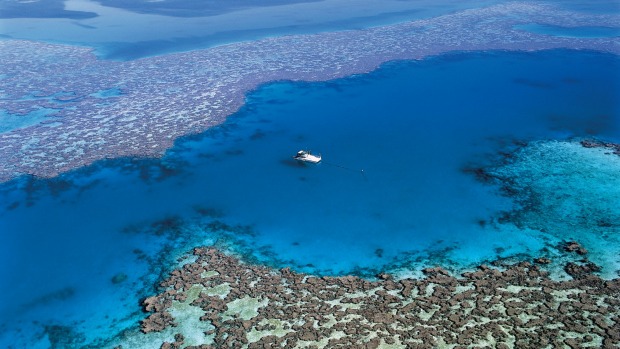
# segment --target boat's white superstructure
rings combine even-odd
[[[310,151],[302,150],[301,150],[297,152],[297,153],[294,157],[294,159],[301,161],[313,163],[319,163],[321,160],[321,155],[313,155]]]

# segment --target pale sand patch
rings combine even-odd
[[[216,271],[207,271],[205,270],[200,274],[201,278],[207,278],[215,276],[220,274]]]
[[[222,314],[222,319],[225,321],[233,318],[233,316],[237,316],[244,320],[250,320],[258,315],[258,309],[267,305],[268,303],[268,299],[262,299],[247,296],[235,300],[227,304],[228,310]]]
[[[249,331],[246,337],[250,343],[258,342],[262,337],[274,335],[272,336],[283,337],[288,333],[294,331],[290,329],[285,329],[284,326],[287,322],[276,319],[265,319],[258,323],[262,326],[269,325],[275,327],[274,329],[270,330],[265,330],[259,331],[254,327]]]
[[[204,290],[205,293],[210,296],[218,296],[222,299],[226,298],[226,297],[229,293],[231,289],[231,287],[228,283],[224,283]]]
[[[567,290],[554,290],[550,293],[554,296],[554,300],[557,302],[564,302],[571,301],[571,298],[569,298],[569,295],[575,295],[579,294],[583,292],[582,290],[574,289],[571,289]]]
[[[198,291],[193,297],[188,297],[188,299],[183,302],[174,302],[170,309],[170,313],[173,317],[177,325],[176,327],[168,328],[165,330],[175,333],[181,333],[184,337],[182,348],[189,346],[196,346],[204,344],[209,344],[213,343],[214,335],[207,335],[204,333],[215,328],[210,322],[199,320],[206,312],[199,307],[190,305],[190,303],[197,298],[201,290]],[[203,286],[195,285],[191,288],[200,288]]]
[[[175,334],[179,333],[183,335],[184,341],[181,349],[190,346],[197,346],[205,344],[212,344],[214,335],[205,335],[205,332],[215,329],[210,322],[200,321],[200,317],[206,313],[200,307],[189,305],[206,289],[201,285],[195,284],[186,292],[187,298],[184,302],[173,301],[169,311],[173,318],[177,326],[173,327],[168,327],[160,332],[150,332],[146,334],[130,335],[123,339],[122,344],[122,349],[132,349],[159,348],[163,342],[167,342],[171,343],[175,342]]]

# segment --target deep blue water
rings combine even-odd
[[[2,185],[0,216],[0,291],[4,296],[0,308],[0,344],[5,346],[38,336],[38,344],[27,347],[49,347],[50,333],[72,329],[70,337],[90,341],[111,336],[140,319],[139,299],[152,292],[160,272],[173,265],[176,257],[200,243],[218,243],[278,267],[289,266],[307,272],[337,274],[355,272],[366,275],[402,264],[414,269],[439,263],[456,270],[499,257],[534,256],[562,238],[490,224],[502,211],[511,209],[514,203],[494,186],[481,183],[462,169],[470,165],[488,162],[516,141],[584,136],[620,141],[619,78],[620,58],[606,54],[560,50],[530,53],[492,52],[442,55],[417,62],[392,62],[369,74],[321,83],[272,83],[249,94],[246,106],[221,126],[200,135],[183,139],[161,160],[126,159],[103,161],[52,180],[21,179]],[[322,164],[301,166],[290,158],[300,149],[309,149],[324,156]],[[593,238],[587,247],[594,255],[598,249],[610,248]],[[53,323],[70,328],[46,328]]]

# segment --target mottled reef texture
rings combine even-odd
[[[484,266],[456,277],[439,267],[425,269],[426,278],[395,280],[383,273],[376,282],[352,276],[336,277],[317,277],[296,273],[288,269],[274,270],[259,266],[246,264],[213,248],[196,248],[193,252],[197,260],[175,271],[161,283],[162,293],[144,300],[144,309],[151,314],[140,325],[145,339],[163,330],[170,331],[169,340],[160,341],[161,348],[270,348],[275,347],[298,348],[531,348],[617,348],[620,343],[620,279],[605,280],[593,275],[586,258],[581,265],[566,266],[573,277],[572,281],[553,281],[537,264],[546,262],[543,258],[533,263],[523,262],[501,269]],[[176,319],[180,309],[193,314],[209,329],[199,334],[189,332]],[[569,253],[588,253],[572,240],[559,248]]]
[[[600,148],[607,149],[612,153],[616,155],[620,156],[620,144],[617,144],[609,142],[603,142],[596,140],[584,140],[579,143],[584,147],[589,148]]]
[[[160,156],[178,137],[203,131],[222,122],[243,105],[245,93],[264,83],[281,80],[306,81],[322,81],[370,71],[387,61],[422,58],[453,51],[508,50],[528,51],[564,48],[581,50],[585,49],[620,54],[620,38],[576,38],[542,35],[516,29],[517,25],[534,23],[567,27],[594,26],[618,27],[619,15],[595,15],[562,10],[550,5],[516,2],[463,11],[433,18],[368,29],[277,37],[225,45],[203,50],[152,57],[126,62],[101,61],[87,48],[14,40],[0,40],[0,97],[3,111],[22,116],[41,108],[53,109],[53,114],[37,124],[11,130],[0,134],[0,181],[6,181],[22,174],[50,177],[101,159],[128,156]]]

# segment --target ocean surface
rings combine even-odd
[[[488,6],[508,1],[496,0],[455,1],[449,0],[419,0],[413,1],[391,0],[376,1],[372,0],[298,0],[284,2],[280,0],[201,2],[191,0],[132,2],[113,0],[48,0],[44,1],[3,2],[0,6],[0,39],[23,39],[92,47],[100,58],[118,60],[131,60],[144,57],[211,47],[228,43],[252,40],[275,36],[359,29],[433,17],[468,9]],[[565,9],[593,14],[619,13],[620,5],[617,1],[601,0],[548,0],[543,2]],[[584,36],[592,37],[617,33],[609,28],[595,29]],[[574,35],[570,28],[542,28],[551,35],[564,35],[567,30]],[[538,32],[541,28],[532,28]]]
[[[273,82],[249,94],[245,106],[225,123],[200,135],[183,138],[161,159],[111,159],[46,180],[23,177],[0,185],[0,272],[3,300],[0,304],[0,346],[33,348],[66,347],[99,344],[136,325],[142,315],[139,299],[154,292],[157,280],[194,246],[210,243],[237,253],[248,260],[318,274],[339,275],[351,273],[369,277],[383,271],[416,274],[423,267],[437,264],[458,272],[498,258],[528,259],[553,255],[554,246],[566,239],[579,239],[590,252],[591,259],[603,267],[603,277],[617,277],[618,263],[616,251],[620,250],[617,227],[612,225],[605,235],[587,227],[574,231],[542,229],[500,219],[520,204],[493,183],[482,183],[468,168],[502,166],[506,153],[515,152],[527,142],[589,138],[620,142],[620,57],[594,52],[555,50],[539,52],[496,52],[450,53],[418,61],[392,62],[371,73],[320,83]],[[291,158],[300,148],[323,154],[322,164],[299,164]],[[606,200],[609,215],[620,207],[617,195]],[[584,176],[582,187],[600,185],[595,176]],[[557,219],[534,212],[528,220]],[[560,214],[582,210],[578,203]]]
[[[217,245],[250,261],[322,275],[356,274],[369,278],[382,271],[417,276],[422,267],[441,265],[456,272],[498,259],[513,261],[549,257],[554,278],[566,278],[556,246],[563,241],[575,238],[590,251],[589,258],[602,267],[603,278],[618,277],[620,240],[620,172],[618,161],[602,151],[586,151],[576,143],[583,138],[620,142],[620,57],[589,51],[556,50],[540,52],[455,52],[418,61],[392,62],[371,73],[327,82],[311,83],[279,81],[265,85],[248,95],[246,105],[224,124],[201,134],[180,139],[162,159],[109,159],[50,179],[20,178],[0,185],[0,310],[0,348],[58,348],[105,347],[109,339],[129,334],[144,316],[139,301],[156,292],[157,282],[196,245]],[[128,60],[273,36],[365,28],[434,16],[505,2],[496,0],[467,1],[356,1],[354,7],[349,0],[254,2],[252,6],[236,7],[230,1],[201,12],[191,8],[195,2],[148,2],[138,9],[127,1],[53,0],[0,4],[0,40],[22,39],[93,47],[99,59]],[[617,27],[561,27],[533,24],[518,29],[551,36],[580,38],[619,37]],[[606,0],[547,0],[560,8],[597,14],[619,13],[620,3]],[[0,133],[37,124],[55,111],[43,108],[24,116],[0,111]],[[540,203],[533,207],[519,192],[509,196],[498,181],[481,182],[479,168],[511,181],[517,187],[529,187]],[[323,154],[323,162],[314,166],[297,163],[291,158],[300,148]],[[102,90],[98,97],[114,97],[120,90]]]
[[[82,0],[49,0],[44,2],[30,2],[6,4],[0,14],[0,38],[35,40],[93,47],[101,58],[120,60],[129,60],[143,57],[210,47],[227,43],[258,39],[273,36],[356,29],[389,24],[436,16],[463,9],[485,6],[501,2],[497,0],[480,0],[458,3],[448,0],[401,1],[397,0],[387,0],[379,2],[367,0],[280,1],[201,2],[198,6],[196,1],[158,1],[137,3],[111,0],[102,1]]]

